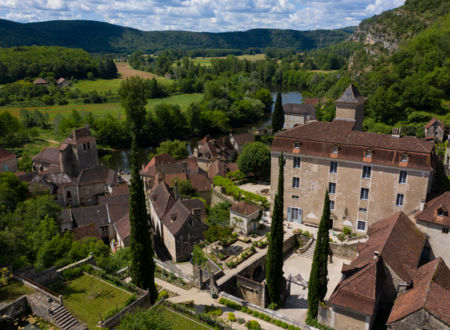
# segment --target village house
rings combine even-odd
[[[37,85],[48,86],[48,82],[45,80],[41,78],[36,78],[38,79],[34,80],[33,84]]]
[[[234,172],[238,170],[238,166],[237,163],[230,162],[226,162],[222,160],[218,159],[217,159],[213,162],[212,162],[210,166],[208,171],[208,175],[211,180],[213,180],[215,176],[219,176],[226,177],[227,173]]]
[[[303,125],[315,119],[316,114],[315,113],[315,108],[311,104],[305,103],[301,104],[289,103],[283,104],[284,116],[285,119],[283,129],[289,129],[294,127],[298,125]]]
[[[425,138],[428,139],[436,140],[438,142],[443,142],[444,135],[445,129],[444,123],[436,118],[432,118],[424,127],[425,131]]]
[[[15,173],[18,169],[17,159],[14,153],[5,149],[1,147],[0,148],[0,173],[8,171]]]
[[[240,154],[242,151],[245,145],[254,141],[254,137],[252,133],[248,133],[234,134],[230,133],[228,139],[228,140],[238,154]]]
[[[168,185],[162,181],[156,183],[153,187],[151,191],[147,196],[147,200],[150,212],[150,216],[155,236],[165,247],[171,256],[174,262],[184,261],[189,259],[193,250],[194,245],[198,243],[203,237],[203,232],[208,226],[203,222],[206,217],[206,213],[204,203],[197,199],[181,199],[177,196],[173,196]]]
[[[199,166],[204,170],[208,171],[210,166],[215,160],[219,159],[223,161],[227,161],[234,158],[236,151],[233,146],[231,146],[226,136],[218,139],[213,139],[210,135],[206,135],[205,137],[198,142],[198,147],[194,149],[194,155],[197,157]]]
[[[241,201],[231,206],[230,211],[230,226],[236,233],[247,235],[253,232],[257,229],[262,213],[260,207]]]
[[[388,312],[394,303],[398,293],[403,291],[412,284],[413,278],[411,271],[417,268],[427,260],[421,258],[426,242],[426,235],[419,231],[411,220],[402,212],[397,213],[374,223],[368,230],[368,239],[366,243],[361,243],[358,247],[356,256],[349,265],[344,264],[342,268],[342,278],[334,290],[327,303],[332,308],[319,311],[319,315],[327,310],[330,315],[321,321],[336,329],[370,329],[378,313],[382,309]]]
[[[69,83],[65,78],[61,77],[56,81],[57,88],[58,87],[60,88],[69,86]]]
[[[130,245],[130,232],[131,230],[129,217],[129,213],[127,213],[121,218],[113,224],[114,229],[116,234],[116,237],[117,247],[122,248],[126,247]]]
[[[410,136],[402,136],[396,132],[392,135],[365,132],[361,131],[363,119],[365,97],[360,96],[355,86],[350,85],[336,102],[336,118],[331,122],[311,122],[277,134],[274,139],[271,149],[271,187],[272,201],[277,190],[279,160],[282,151],[286,160],[284,170],[284,194],[285,216],[288,221],[318,225],[322,213],[325,190],[329,191],[331,215],[334,229],[341,229],[346,226],[360,232],[366,232],[368,227],[377,220],[399,211],[403,211],[409,216],[418,211],[421,201],[425,199],[430,190],[434,174],[435,155],[433,142]]]
[[[442,257],[446,263],[450,263],[450,236],[449,232],[450,226],[450,217],[449,213],[450,209],[450,191],[448,191],[433,199],[424,205],[423,210],[419,211],[415,216],[415,221],[417,226],[422,232],[426,233],[435,257]]]
[[[442,258],[438,258],[414,270],[410,270],[412,280],[410,285],[407,290],[399,294],[396,299],[394,305],[387,321],[387,328],[396,330],[411,329],[422,329],[437,330],[450,328],[450,271]]]

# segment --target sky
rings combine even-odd
[[[41,21],[65,19],[81,19],[102,21],[147,31],[162,30],[179,30],[216,32],[248,30],[254,28],[273,28],[302,30],[325,29],[332,29],[357,25],[365,18],[402,5],[405,0],[260,0],[82,0],[0,0],[0,18],[24,23]]]

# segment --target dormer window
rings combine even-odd
[[[406,154],[402,154],[401,157],[401,162],[407,162],[408,160],[408,155]]]
[[[294,148],[299,149],[300,147],[300,142],[296,141],[294,145]]]
[[[442,208],[438,208],[440,209],[437,209],[437,216],[443,217],[444,215],[444,210]]]
[[[172,221],[176,221],[177,217],[177,214],[171,214],[170,217],[171,222]]]
[[[331,151],[332,154],[338,154],[338,149],[340,149],[336,146],[332,146]]]
[[[365,150],[364,154],[364,158],[371,158],[372,156],[372,150]]]

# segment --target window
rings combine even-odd
[[[300,142],[295,142],[294,148],[295,147],[297,149],[301,148],[300,147]]]
[[[403,204],[404,199],[404,195],[402,194],[397,194],[396,202],[396,206],[402,206]]]
[[[67,191],[66,193],[66,197],[69,198],[73,197],[71,195],[71,191]]]
[[[86,145],[87,144],[83,143],[83,148],[85,152],[87,150]]]
[[[296,168],[300,168],[300,157],[294,157],[293,163],[293,167]]]
[[[330,200],[330,205],[329,203],[330,209],[330,210],[334,210],[335,205],[335,201]]]
[[[370,150],[366,150],[364,153],[364,157],[367,158],[371,158],[372,156],[372,151]]]
[[[336,183],[330,182],[329,183],[329,194],[335,194],[336,190]]]
[[[368,198],[369,193],[369,189],[365,188],[361,188],[360,197],[361,200],[367,200]]]
[[[363,169],[362,177],[365,178],[370,178],[371,176],[371,167],[369,166],[364,166]]]
[[[299,178],[297,177],[293,177],[292,187],[295,188],[299,188]]]
[[[408,155],[406,154],[402,154],[401,157],[401,162],[407,162],[408,160]]]
[[[359,212],[365,212],[363,213],[367,212],[367,209],[366,208],[359,208]]]
[[[364,221],[358,220],[357,223],[357,230],[360,231],[365,231],[366,229],[366,222]]]
[[[301,223],[302,219],[302,209],[297,208],[293,207],[288,207],[287,214],[287,221],[293,221]]]
[[[400,171],[399,176],[399,183],[406,183],[407,175],[407,171]]]
[[[444,216],[444,212],[442,208],[439,208],[437,211],[437,216],[441,216],[440,217]]]
[[[330,173],[337,173],[337,164],[338,166],[337,162],[332,162],[334,161],[330,162]]]
[[[299,199],[299,196],[297,195],[292,195],[292,199]]]
[[[336,154],[338,153],[338,147],[336,146],[332,146],[331,153]]]
[[[448,234],[449,230],[449,228],[445,227],[442,228],[442,233],[447,234]]]

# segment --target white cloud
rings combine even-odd
[[[274,28],[306,30],[322,28],[327,29],[356,25],[363,19],[403,4],[405,0],[247,0],[116,0],[0,0],[0,18],[24,22],[41,21],[59,19],[94,19],[136,28],[143,30],[165,30],[172,29],[198,31],[228,31],[245,30],[253,28]]]

